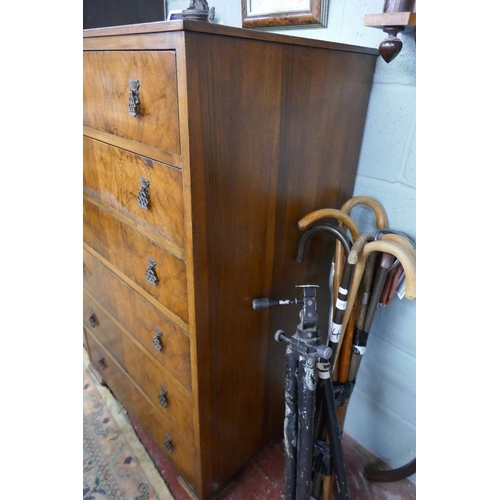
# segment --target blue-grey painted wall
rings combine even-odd
[[[395,297],[389,306],[378,310],[372,327],[366,352],[350,404],[344,430],[394,467],[403,465],[416,455],[416,302]],[[379,58],[376,69],[365,128],[354,194],[371,196],[380,201],[387,211],[390,227],[407,233],[416,239],[416,56],[415,37],[410,34],[402,34],[403,50],[390,65]],[[382,12],[384,0],[329,0],[328,27],[274,31],[285,34],[377,48],[385,36],[381,30],[362,26],[364,15]],[[209,0],[209,5],[216,7],[216,22],[238,27],[242,25],[240,0]],[[365,207],[355,207],[351,214],[362,230],[372,230],[374,217]],[[188,0],[168,2],[168,9],[183,9],[189,5]]]

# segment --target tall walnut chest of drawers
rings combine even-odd
[[[255,297],[291,298],[298,296],[294,287],[307,282],[319,284],[318,308],[327,307],[328,271],[334,242],[319,234],[309,242],[305,263],[295,263],[299,218],[316,209],[339,206],[352,195],[377,50],[191,21],[171,21],[85,30],[83,42],[84,85],[83,182],[84,338],[92,368],[174,464],[183,483],[200,499],[210,498],[268,441],[281,435],[284,409],[284,349],[273,338],[277,328],[293,334],[300,318],[293,307],[254,312],[250,304]]]

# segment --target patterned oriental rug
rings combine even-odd
[[[125,413],[107,388],[99,384],[88,369],[89,358],[84,349],[83,384],[83,500],[175,500],[137,436]]]

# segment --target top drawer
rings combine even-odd
[[[140,142],[171,153],[180,154],[179,119],[175,51],[122,51],[96,52],[90,51],[83,54],[84,72],[83,86],[84,94],[84,102],[83,119],[86,126],[124,138]],[[129,109],[129,101],[131,92],[130,81],[139,81],[138,94],[139,103],[136,108],[137,116],[132,116]]]

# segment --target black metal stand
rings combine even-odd
[[[317,325],[316,285],[299,285],[303,293],[303,299],[282,300],[258,299],[253,300],[253,309],[263,309],[278,305],[303,304],[299,314],[300,322],[294,335],[288,338],[283,330],[278,330],[275,335],[275,340],[287,343],[286,354],[284,436],[285,452],[285,500],[309,500],[313,498],[319,498],[317,489],[321,490],[321,482],[314,479],[331,475],[334,470],[341,500],[349,500],[348,486],[341,440],[341,433],[335,405],[335,399],[329,360],[332,355],[332,349],[320,343],[320,337]],[[320,440],[315,437],[315,430],[318,418],[326,418],[329,443]],[[313,496],[313,482],[317,484]]]

